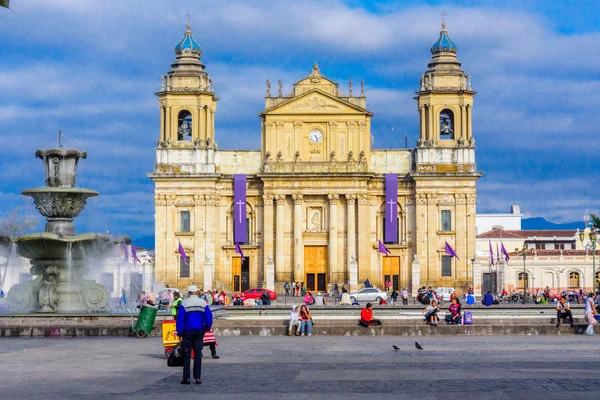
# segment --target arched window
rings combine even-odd
[[[192,116],[190,112],[186,110],[179,111],[178,120],[178,141],[190,141],[192,138]]]
[[[528,273],[524,273],[522,272],[518,274],[518,287],[521,288],[526,288],[529,286],[528,283]]]
[[[454,113],[448,109],[443,109],[440,114],[439,118],[440,140],[453,140],[455,136],[454,135],[455,126],[454,125]]]
[[[579,284],[580,278],[580,274],[577,272],[571,272],[569,275],[569,288],[577,288],[581,285]]]

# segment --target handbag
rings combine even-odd
[[[181,342],[179,342],[172,351],[169,355],[168,359],[167,360],[167,365],[170,367],[183,367],[184,363],[184,356]]]

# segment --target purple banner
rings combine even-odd
[[[237,243],[248,243],[246,216],[246,174],[235,174],[234,177],[234,241]]]
[[[398,174],[385,174],[385,194],[386,192],[385,201],[386,201],[385,208],[385,229],[384,242],[389,243],[398,243],[398,220],[397,216],[398,210],[397,197],[398,199]]]

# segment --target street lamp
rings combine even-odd
[[[589,242],[584,245],[584,242],[586,238],[586,234],[585,230],[579,232],[579,236],[582,246],[586,249],[591,249],[592,253],[593,265],[593,290],[591,291],[595,292],[599,290],[598,288],[595,267],[595,251],[598,243],[598,231],[591,221],[589,224],[590,228],[589,232],[587,235]]]
[[[529,278],[529,277],[526,271],[526,258],[529,256],[533,256],[534,254],[534,249],[528,249],[527,245],[528,244],[524,243],[522,249],[515,248],[515,253],[519,256],[523,258],[523,304],[525,304],[526,300],[526,290],[528,285],[525,283],[527,282],[528,284]],[[525,280],[527,276],[527,281],[526,281]]]

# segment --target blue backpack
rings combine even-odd
[[[465,325],[469,325],[473,324],[473,320],[471,311],[468,310],[464,312],[463,324]]]

